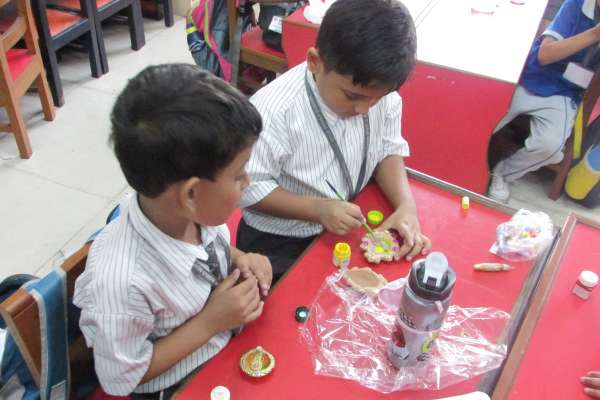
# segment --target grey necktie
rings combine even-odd
[[[214,246],[215,240],[208,245],[204,247],[208,255],[208,261],[203,261],[199,259],[196,259],[193,269],[194,273],[202,278],[206,280],[210,283],[212,288],[216,287],[224,278],[222,274],[218,257]]]

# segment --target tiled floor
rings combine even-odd
[[[50,123],[43,121],[37,95],[28,95],[22,102],[34,153],[30,160],[20,160],[12,135],[0,135],[0,182],[2,189],[0,197],[0,279],[13,273],[26,273],[41,274],[62,262],[64,256],[79,248],[88,237],[102,225],[108,213],[127,192],[128,188],[108,143],[109,113],[116,96],[124,86],[127,80],[147,65],[168,62],[193,62],[187,48],[184,19],[179,18],[173,27],[166,29],[161,21],[145,20],[146,44],[139,52],[131,51],[127,27],[123,25],[111,25],[106,29],[105,36],[109,57],[110,72],[99,79],[91,78],[86,53],[67,52],[61,61],[60,70],[65,90],[65,105],[57,110],[55,122]],[[558,225],[572,209],[600,220],[599,210],[585,210],[564,198],[556,202],[546,199],[543,173],[528,177],[515,185],[513,198],[509,205],[547,211]],[[2,109],[0,119],[7,120]]]

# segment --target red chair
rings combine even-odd
[[[98,44],[100,59],[103,73],[107,73],[109,70],[103,35],[102,22],[122,12],[127,16],[127,23],[129,28],[131,41],[131,48],[136,51],[142,48],[145,44],[145,39],[144,28],[141,5],[141,0],[92,0],[90,12],[93,14],[92,18],[95,24],[96,39]],[[53,0],[49,7],[73,13],[81,13],[81,0]]]
[[[0,27],[0,67],[0,106],[6,108],[10,122],[9,124],[0,124],[0,131],[8,131],[14,134],[21,158],[31,158],[32,151],[20,108],[19,100],[31,86],[35,83],[40,96],[45,120],[50,121],[54,120],[54,111],[50,96],[49,88],[41,58],[38,43],[38,37],[33,18],[30,2],[26,0],[17,0],[17,17],[4,20]],[[25,48],[15,48],[16,43],[24,39]],[[0,9],[8,4],[11,0],[0,0]]]
[[[52,8],[45,0],[32,0],[32,9],[39,33],[41,54],[47,74],[52,95],[55,106],[59,107],[64,104],[64,96],[58,66],[57,51],[63,47],[81,37],[85,39],[88,51],[92,77],[98,77],[102,75],[102,67],[96,29],[95,13],[92,0],[79,0],[81,10],[71,11]]]
[[[263,42],[261,29],[254,24],[252,28],[242,34],[241,38],[240,53],[240,77],[239,82],[253,89],[260,87],[260,82],[255,82],[244,78],[242,64],[255,66],[274,73],[283,73],[288,69],[287,60],[284,53],[273,49],[267,46]],[[234,43],[239,11],[236,4],[236,0],[227,0],[229,37],[229,43]]]

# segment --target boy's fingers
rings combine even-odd
[[[214,292],[220,292],[229,289],[234,286],[237,281],[239,278],[240,274],[240,270],[236,268],[232,273],[228,276],[215,288]]]
[[[600,398],[600,390],[596,389],[589,388],[585,388],[584,391],[586,394],[592,397],[596,398]]]
[[[422,240],[423,238],[424,245],[421,252],[422,255],[426,255],[429,251],[431,248],[431,240],[426,236],[421,234]]]
[[[585,378],[584,376],[581,380],[584,384],[592,388],[599,389],[600,389],[600,378],[596,377],[592,377],[586,376]]]
[[[245,323],[247,323],[255,320],[262,314],[264,306],[264,302],[262,301],[260,301],[256,309],[252,313],[248,314],[245,320]]]
[[[595,377],[600,378],[600,371],[591,371],[586,374],[587,377]]]
[[[250,277],[244,280],[230,290],[234,291],[236,295],[247,297],[252,291],[252,290],[257,288],[257,282],[256,278],[252,275]]]
[[[415,238],[415,243],[414,245],[405,258],[409,261],[414,257],[420,253],[423,248],[424,244],[423,243],[419,238]]]
[[[244,315],[248,315],[256,310],[261,300],[259,295],[258,290],[248,299],[246,307],[244,309]]]

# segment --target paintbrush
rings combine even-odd
[[[381,245],[381,244],[378,237],[376,236],[374,231],[368,226],[366,222],[362,222],[363,226],[376,242]],[[330,182],[327,179],[325,180],[327,184],[337,197],[340,201],[342,201],[346,202],[346,201]]]

